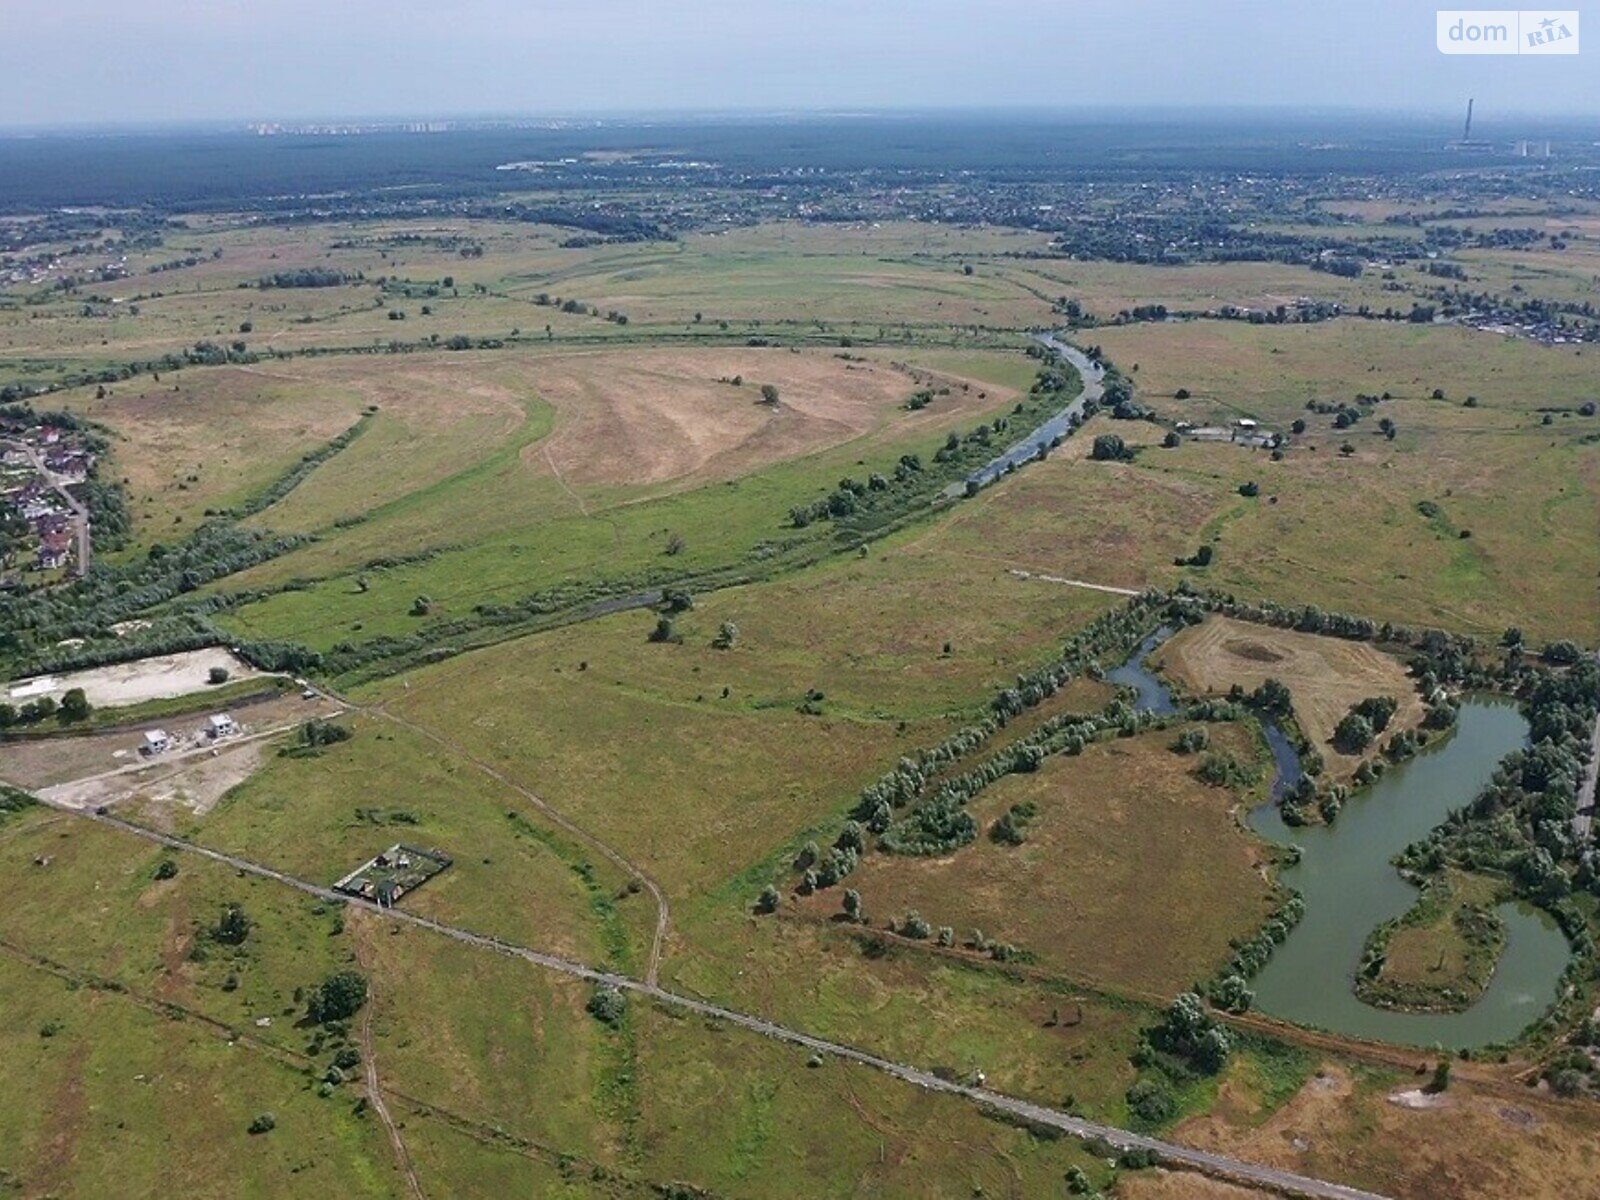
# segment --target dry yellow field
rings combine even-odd
[[[1241,829],[1232,812],[1239,799],[1232,790],[1207,786],[1194,778],[1195,759],[1171,751],[1171,731],[1096,744],[1077,757],[1050,757],[1036,774],[1009,776],[987,789],[971,808],[984,832],[975,843],[941,858],[870,855],[850,878],[874,926],[916,910],[933,926],[950,926],[963,940],[975,929],[1034,953],[1041,968],[1140,993],[1168,995],[1210,974],[1228,957],[1230,937],[1249,936],[1271,907],[1271,890],[1260,870],[1267,850]],[[987,833],[1009,805],[1030,801],[1038,807],[1022,846],[996,844]],[[1213,742],[1248,760],[1255,748],[1244,726],[1213,727]],[[821,918],[839,910],[840,889],[830,889],[798,902],[800,910]]]
[[[1307,737],[1325,757],[1329,775],[1340,777],[1353,771],[1361,759],[1336,752],[1329,743],[1335,726],[1355,703],[1372,696],[1390,696],[1400,704],[1388,727],[1391,732],[1419,725],[1425,708],[1401,662],[1369,645],[1325,636],[1275,629],[1222,617],[1212,617],[1172,638],[1156,656],[1159,664],[1189,691],[1208,694],[1225,693],[1236,684],[1249,692],[1271,677],[1287,685],[1293,697],[1295,715]]]
[[[730,478],[861,436],[892,420],[912,427],[946,421],[953,413],[982,411],[1015,395],[1011,389],[943,375],[937,378],[951,392],[917,413],[900,411],[905,400],[921,386],[910,370],[872,361],[844,361],[828,353],[740,347],[632,349],[542,357],[528,363],[529,382],[557,411],[556,430],[544,445],[524,451],[524,459],[542,464],[572,483],[658,483],[688,477]],[[780,398],[775,405],[762,402],[761,386],[776,386]]]
[[[1179,1138],[1189,1144],[1302,1173],[1333,1177],[1403,1200],[1494,1200],[1514,1196],[1592,1196],[1600,1154],[1587,1130],[1584,1107],[1555,1101],[1535,1090],[1514,1098],[1456,1079],[1448,1091],[1426,1106],[1416,1106],[1412,1094],[1426,1079],[1365,1078],[1351,1070],[1332,1066],[1308,1082],[1288,1104],[1268,1116],[1229,1079],[1223,1083],[1216,1111],[1178,1126]]]

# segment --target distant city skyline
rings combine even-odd
[[[206,121],[231,122],[709,111],[976,108],[1273,107],[1448,113],[1475,95],[1483,114],[1543,114],[1600,118],[1600,70],[1582,55],[1561,58],[1446,56],[1435,48],[1435,4],[1411,0],[1351,0],[1325,5],[1238,0],[1128,0],[1115,4],[1030,0],[808,0],[690,0],[670,6],[646,0],[590,0],[582,5],[531,0],[457,0],[449,5],[415,0],[261,0],[19,1],[9,8],[0,54],[0,125],[10,128]]]

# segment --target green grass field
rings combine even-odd
[[[984,831],[1014,802],[1039,808],[1022,846],[980,840],[940,859],[869,857],[853,876],[869,921],[837,922],[842,886],[802,901],[790,893],[798,847],[834,838],[861,789],[906,756],[987,715],[991,698],[1127,597],[1100,590],[1195,585],[1481,635],[1600,640],[1600,420],[1574,411],[1599,393],[1591,348],[1548,348],[1455,328],[1355,320],[1269,327],[1211,320],[1085,328],[1163,420],[1308,422],[1281,457],[1216,442],[1163,447],[1164,425],[1099,417],[1049,457],[958,503],[920,509],[861,549],[826,520],[795,529],[788,512],[1012,410],[1037,374],[1024,340],[1065,296],[1103,320],[1132,305],[1409,304],[1420,279],[1343,278],[1284,263],[1146,265],[1049,258],[1043,233],[922,223],[759,224],[651,242],[563,246],[570,229],[446,217],[272,227],[229,217],[197,218],[103,288],[115,305],[43,294],[0,312],[0,359],[31,379],[240,339],[261,361],[163,372],[50,398],[107,425],[135,524],[125,564],[252,500],[360,420],[362,432],[246,525],[311,539],[290,553],[182,593],[174,604],[252,593],[207,618],[239,641],[289,641],[337,656],[378,638],[418,638],[414,654],[322,680],[350,694],[352,739],[309,753],[269,744],[256,771],[203,813],[148,800],[121,813],[325,886],[396,841],[439,848],[455,862],[401,902],[409,912],[638,977],[647,972],[657,903],[602,846],[659,884],[670,906],[661,986],[1123,1126],[1142,1036],[1174,994],[1210,977],[1278,900],[1269,852],[1237,819],[1261,792],[1204,786],[1167,731],[1105,741],[995,783],[971,805]],[[340,1037],[371,1058],[426,1196],[1055,1196],[1073,1166],[1109,1190],[1114,1171],[1080,1145],[1015,1128],[968,1104],[632,997],[614,1026],[590,1016],[588,984],[43,809],[0,822],[0,866],[15,880],[0,918],[0,1086],[48,1101],[0,1107],[0,1184],[24,1195],[408,1195],[392,1137],[351,1078],[318,1094]],[[1402,1170],[1437,1137],[1503,1148],[1521,1130],[1568,1166],[1586,1153],[1554,1145],[1562,1109],[1519,1088],[1515,1118],[1495,1114],[1516,1065],[1465,1064],[1450,1105],[1412,1110],[1385,1099],[1404,1076],[1363,1072],[1325,1044],[1294,1050],[1252,1032],[1220,1076],[1180,1080],[1163,1131],[1402,1195],[1475,1195],[1457,1179]],[[705,578],[663,642],[648,608],[563,625],[493,624],[495,609],[542,595],[566,617],[590,598]],[[1580,250],[1462,255],[1478,286],[1579,298],[1593,254]],[[303,1019],[308,990],[340,968],[362,971],[373,993],[350,1030],[321,1036]],[[1391,969],[1410,980],[1460,967],[1451,928],[1438,923],[1394,935]],[[1012,964],[883,934],[908,909],[964,939],[976,928],[1027,953]],[[996,751],[1056,713],[1107,704],[1111,689],[1086,677],[995,734]],[[303,267],[364,276],[327,289],[239,287]],[[1305,405],[1391,392],[1348,431]],[[1139,1173],[1110,1194],[1172,1198],[1193,1180]],[[1392,206],[1354,203],[1339,237],[1377,237]],[[1210,735],[1242,760],[1263,761],[1251,726],[1218,722]],[[253,922],[241,947],[205,935],[230,903]],[[540,293],[627,313],[628,323],[536,302]],[[1124,437],[1132,462],[1089,460],[1100,433]],[[751,911],[769,880],[784,889],[776,915]],[[504,344],[449,352],[455,334]],[[181,252],[195,265],[145,274]],[[1177,565],[1207,544],[1209,567]]]

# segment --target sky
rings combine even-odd
[[[17,0],[0,0],[0,125],[17,127],[397,116],[530,115],[706,110],[828,110],[967,107],[1267,106],[1452,112],[1476,96],[1480,111],[1600,117],[1600,0],[1593,0],[1590,52],[1567,57],[1443,56],[1435,46],[1435,4],[1404,0],[658,0]]]

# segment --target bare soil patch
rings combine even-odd
[[[40,739],[7,744],[2,778],[54,803],[85,810],[103,805],[147,802],[154,811],[169,812],[181,807],[200,815],[261,765],[274,737],[313,716],[333,716],[340,707],[322,700],[305,701],[296,696],[283,696],[231,711],[241,731],[230,738],[212,739],[206,734],[204,713],[155,721],[94,735]],[[151,757],[141,752],[146,729],[162,728],[173,736],[174,748]]]
[[[16,681],[8,685],[9,702],[19,704],[48,695],[58,701],[71,688],[82,688],[90,704],[97,708],[126,706],[153,700],[168,699],[203,691],[212,686],[208,673],[215,667],[228,671],[230,681],[259,677],[263,674],[222,647],[151,657],[119,664]]]
[[[1225,649],[1237,657],[1255,662],[1274,663],[1285,661],[1285,656],[1256,641],[1244,640],[1236,640],[1225,643]]]
[[[68,734],[6,741],[0,763],[0,779],[33,792],[117,770],[133,771],[140,763],[153,762],[140,756],[146,730],[163,729],[174,737],[181,747],[207,746],[204,725],[208,710],[145,720],[90,734]],[[294,695],[274,693],[234,703],[227,710],[248,736],[250,732],[282,727],[315,715],[329,715],[336,707],[318,700],[308,702]]]

